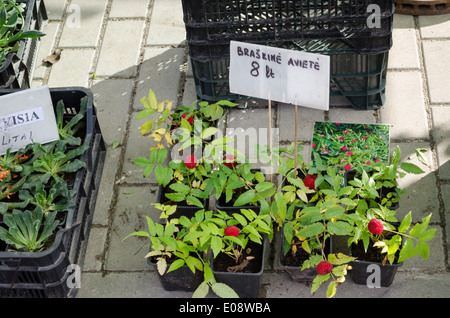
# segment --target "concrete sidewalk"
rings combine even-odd
[[[179,104],[189,105],[197,99],[186,43],[181,0],[45,0],[50,20],[44,31],[47,35],[41,41],[38,62],[57,48],[63,49],[60,61],[51,67],[36,65],[33,86],[47,84],[51,87],[84,86],[93,91],[101,129],[108,147],[107,156],[81,279],[81,286],[76,297],[191,297],[191,293],[169,292],[162,289],[155,271],[144,259],[148,246],[147,241],[134,238],[121,242],[124,237],[134,231],[146,229],[145,214],[157,219],[157,211],[149,204],[156,201],[157,184],[153,178],[143,178],[141,169],[133,164],[134,157],[147,155],[153,141],[139,135],[138,127],[142,123],[133,119],[142,106],[139,101],[151,88],[156,93],[158,100],[171,100]],[[450,218],[450,15],[417,17],[395,14],[393,37],[394,45],[390,52],[387,82],[387,101],[379,111],[358,111],[348,107],[336,107],[327,111],[299,108],[299,130],[300,138],[308,150],[314,121],[391,124],[391,147],[400,146],[404,157],[417,147],[428,149],[427,155],[430,165],[423,176],[406,178],[401,181],[407,190],[398,213],[400,218],[412,209],[415,222],[432,212],[432,226],[436,228],[436,237],[431,243],[428,262],[418,258],[405,261],[390,288],[371,289],[354,284],[349,278],[338,290],[336,297],[450,297],[450,282],[448,253]],[[292,281],[288,275],[274,267],[273,259],[268,259],[260,297],[324,297],[325,293],[322,289],[312,296],[309,287]],[[232,109],[226,118],[226,127],[260,127],[267,115],[267,104],[243,109]],[[280,140],[284,145],[294,140],[292,106],[275,103],[273,107],[273,128],[280,128]],[[78,26],[76,12],[82,13]]]

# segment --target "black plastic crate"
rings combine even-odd
[[[326,0],[294,1],[272,0],[183,0],[184,19],[186,30],[186,36],[191,49],[191,55],[198,59],[206,54],[197,47],[210,45],[218,46],[227,44],[230,40],[243,41],[288,41],[306,39],[347,39],[359,53],[373,53],[388,50],[391,46],[390,36],[392,37],[394,4],[394,0],[352,0],[348,1]],[[378,5],[380,9],[380,27],[371,27],[368,23],[368,18],[371,22],[372,11],[367,12],[367,7],[372,4]],[[376,39],[377,45],[372,45],[368,39]]]
[[[58,100],[63,100],[66,108],[64,116],[72,116],[79,111],[81,98],[88,96],[88,105],[85,117],[85,126],[86,132],[83,144],[89,145],[89,150],[80,159],[86,162],[86,168],[78,170],[73,187],[77,194],[72,199],[76,206],[69,210],[65,226],[57,232],[52,246],[44,251],[36,253],[0,251],[0,297],[64,297],[73,296],[77,292],[76,288],[69,289],[66,281],[69,275],[67,269],[70,264],[76,264],[82,266],[89,236],[93,214],[103,169],[106,152],[106,147],[103,139],[93,103],[93,96],[90,91],[83,88],[50,88],[51,97],[55,107]],[[16,90],[1,90],[0,95],[18,91]]]
[[[40,42],[40,38],[27,38],[20,41],[20,47],[18,51],[13,53],[8,54],[7,58],[4,63],[0,67],[0,89],[15,88],[20,88],[25,89],[31,87],[32,76],[39,44]],[[42,31],[46,22],[48,21],[47,11],[43,0],[17,0],[17,3],[27,3],[25,12],[24,13],[24,26],[23,31],[34,30],[38,30]]]
[[[307,51],[326,54],[330,55],[330,101],[335,97],[345,97],[350,105],[354,108],[359,110],[378,109],[385,103],[385,92],[387,68],[389,51],[376,54],[339,53],[335,50],[325,50],[326,46],[320,47],[318,44],[315,51],[312,44]],[[221,59],[206,61],[198,61],[191,58],[193,72],[197,95],[200,100],[205,100],[211,102],[222,100],[228,100],[237,101],[251,99],[253,98],[230,93],[229,88],[229,53]],[[284,43],[281,47],[287,47]],[[296,47],[291,45],[290,49]]]

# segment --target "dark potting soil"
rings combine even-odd
[[[299,247],[294,255],[290,249],[289,252],[284,255],[282,254],[280,257],[280,261],[281,265],[286,266],[293,266],[295,267],[302,266],[304,262],[310,258],[310,253],[309,255],[306,251]],[[330,253],[330,248],[329,244],[326,244],[324,250],[326,256]],[[319,250],[315,250],[316,255],[321,253],[321,251]],[[298,242],[298,238],[294,238],[294,242]]]
[[[227,272],[227,268],[235,266],[242,263],[243,259],[244,261],[247,256],[253,256],[254,258],[249,261],[247,265],[239,272],[244,273],[257,273],[261,271],[263,259],[263,245],[255,243],[256,242],[249,241],[240,258],[237,264],[234,259],[224,253],[219,253],[215,259],[214,258],[213,269],[214,271],[223,272]]]

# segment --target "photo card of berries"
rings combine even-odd
[[[388,163],[389,159],[390,129],[389,125],[381,124],[363,124],[323,122],[315,122],[314,127],[311,145],[311,161],[316,165],[321,163],[327,166],[332,166],[336,167],[341,175],[359,165],[369,165],[373,163],[380,162]]]

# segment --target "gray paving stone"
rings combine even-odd
[[[133,163],[136,157],[141,157],[148,158],[151,147],[154,147],[158,144],[151,137],[141,136],[139,130],[140,125],[148,119],[136,120],[135,119],[137,112],[132,114],[130,126],[130,136],[127,142],[122,174],[119,182],[136,183],[156,183],[156,179],[153,172],[148,178],[144,178],[143,173],[144,168],[139,167]]]
[[[255,145],[258,144],[262,147],[270,145],[269,115],[268,108],[249,108],[245,109],[239,109],[235,108],[231,109],[227,117],[227,124],[224,137],[235,138],[234,142],[229,144],[230,146],[234,147],[248,158],[249,162],[255,167],[264,169],[269,167],[268,165],[257,158]],[[276,148],[279,143],[279,132],[275,124],[275,106],[272,110],[272,146]]]
[[[183,96],[182,105],[188,106],[192,104],[194,102],[198,100],[194,79],[191,77],[187,77],[185,83]]]
[[[389,57],[388,68],[419,68],[420,66],[416,34],[413,16],[396,14],[394,17],[394,29],[392,33],[393,45],[389,52]]]
[[[450,72],[450,61],[445,57],[450,50],[450,41],[423,41],[424,61],[427,78],[430,101],[433,103],[450,103],[450,78],[448,75]]]
[[[140,187],[120,187],[111,227],[108,250],[106,257],[105,270],[118,270],[125,271],[148,270],[149,266],[144,256],[149,252],[149,238],[131,237],[124,241],[122,240],[129,234],[136,231],[144,231],[148,230],[147,223],[145,216],[149,216],[155,221],[159,221],[159,212],[150,204],[156,202],[157,187],[142,186]]]
[[[413,71],[411,72],[388,72],[387,78],[386,97],[386,101],[379,111],[379,117],[380,123],[391,125],[391,139],[428,139],[429,137],[424,101],[424,97],[422,91],[422,80],[420,72]]]
[[[114,193],[113,191],[115,178],[117,171],[119,168],[119,163],[121,151],[121,147],[113,149],[108,146],[103,170],[95,208],[95,212],[93,217],[92,224],[96,225],[107,226],[109,221],[111,204],[114,200]]]
[[[375,112],[372,110],[358,110],[350,108],[334,107],[336,108],[330,108],[328,115],[328,121],[332,122],[347,123],[363,123],[372,124],[376,123]]]
[[[88,0],[72,0],[68,10],[66,20],[59,45],[62,47],[96,47],[99,38],[101,26],[104,16],[108,0],[98,0],[94,1]]]
[[[445,15],[423,16],[418,17],[419,26],[421,37],[425,39],[430,38],[450,38],[450,13]]]
[[[81,287],[77,294],[76,298],[192,298],[192,292],[185,292],[177,291],[173,292],[165,291],[162,287],[155,271],[150,272],[126,273],[108,273],[105,277],[100,273],[82,273],[81,280]]]
[[[149,30],[147,40],[147,45],[178,45],[184,41],[186,37],[186,33],[183,18],[183,14],[181,1],[175,0],[155,0],[154,2]]]
[[[401,196],[400,208],[397,211],[398,218],[401,220],[408,212],[412,211],[413,221],[418,223],[424,217],[425,217],[432,213],[431,222],[440,222],[439,210],[439,206],[435,174],[434,170],[431,166],[427,167],[422,164],[416,159],[408,160],[408,157],[413,153],[416,148],[424,148],[428,150],[425,154],[429,164],[432,165],[431,149],[429,143],[403,143],[399,144],[395,143],[391,143],[391,155],[398,144],[401,151],[401,162],[410,162],[416,164],[426,173],[418,175],[410,174],[399,180],[399,186],[407,192]]]
[[[149,1],[147,0],[113,0],[111,8],[109,15],[110,18],[132,18],[145,17],[147,14],[147,9]]]
[[[46,66],[42,64],[43,59],[52,53],[53,48],[55,44],[56,36],[60,26],[60,22],[50,22],[45,26],[43,31],[46,35],[43,37],[41,39],[38,52],[36,56],[36,61],[33,76],[35,78],[44,79],[47,68]]]
[[[140,48],[144,27],[144,21],[130,21],[109,21],[107,25],[101,48],[99,59],[95,73],[99,76],[131,77],[136,75],[138,59],[140,54]]]
[[[100,125],[105,142],[110,146],[115,141],[122,143],[125,135],[126,127],[130,105],[132,100],[133,80],[125,79],[113,79],[109,80],[94,80],[91,87],[91,91],[93,92]],[[110,93],[114,91],[114,95]]]
[[[450,217],[450,186],[449,184],[445,184],[441,186],[442,193],[442,197],[444,202],[445,218],[447,221]],[[450,225],[448,220],[445,229],[446,229],[446,233],[449,233],[450,229]],[[448,235],[447,238],[447,245],[450,244],[450,238]]]
[[[335,298],[416,298],[420,297],[427,298],[429,297],[444,298],[448,297],[448,286],[450,282],[450,275],[442,273],[431,275],[419,273],[407,273],[397,272],[393,284],[389,287],[383,287],[370,289],[365,285],[357,285],[351,280],[351,276],[347,275],[344,283],[338,286],[337,292]],[[262,292],[268,298],[325,298],[326,293],[327,283],[325,283],[311,296],[311,287],[292,281],[288,274],[283,272],[264,273],[262,283]]]
[[[66,0],[47,0],[45,1],[45,5],[47,12],[47,13],[49,20],[62,20],[62,19],[64,12],[65,6],[67,2]]]
[[[310,142],[312,139],[313,130],[315,121],[324,121],[325,119],[324,111],[305,107],[298,107],[298,141],[306,141]],[[280,127],[280,140],[293,142],[295,139],[295,106],[288,104],[281,104],[281,102],[278,106],[278,127]]]
[[[102,262],[104,249],[107,236],[107,227],[93,227],[90,231],[89,239],[88,244],[86,250],[85,259],[82,268],[83,271],[100,271],[102,267]]]
[[[180,48],[146,48],[144,56],[144,60],[141,67],[134,106],[135,109],[144,109],[140,102],[141,98],[148,95],[150,89],[153,90],[159,102],[166,100],[173,101],[176,105],[178,98],[178,92],[180,84],[180,68],[182,67],[184,60],[184,49]]]
[[[450,133],[450,129],[448,124],[450,117],[450,107],[432,107],[432,125],[433,135],[436,143],[437,153],[437,159],[439,168],[440,178],[446,179],[450,179],[450,138],[449,140]]]
[[[62,52],[60,61],[52,66],[48,82],[49,87],[66,87],[75,86],[88,87],[89,75],[91,69],[95,51],[92,49],[74,50],[70,49],[66,49]]]

